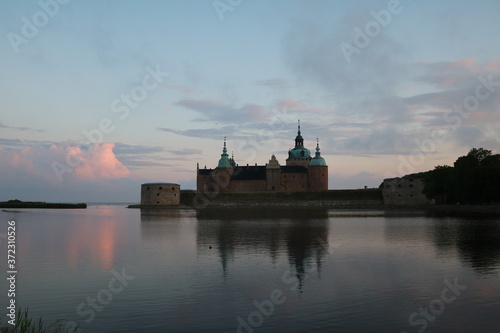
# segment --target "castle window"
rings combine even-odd
[[[413,187],[413,184],[410,184],[409,187]]]
[[[159,194],[161,193],[157,193],[157,196],[161,195]]]
[[[163,190],[163,189],[160,185],[159,190]]]
[[[172,187],[172,191],[175,191],[175,187]]]
[[[397,187],[400,188],[403,186],[400,184],[398,184]]]
[[[158,204],[161,202],[157,201],[157,205]]]
[[[149,190],[151,188],[148,186],[147,185],[146,190]]]

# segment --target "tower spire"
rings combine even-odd
[[[298,121],[298,131],[297,135],[295,139],[295,148],[303,148],[303,137],[301,136],[300,123],[300,118]]]
[[[317,143],[315,157],[313,158],[312,159],[309,165],[310,166],[327,166],[326,163],[326,162],[323,157],[321,157],[320,149],[319,144],[319,140],[320,139],[316,138]]]
[[[227,168],[231,167],[230,161],[227,152],[226,141],[226,137],[224,137],[224,144],[220,160],[219,159],[218,167],[221,168]]]

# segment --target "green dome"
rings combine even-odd
[[[319,141],[317,144],[316,150],[316,154],[314,158],[312,158],[310,163],[309,166],[327,166],[326,162],[323,157],[322,158],[320,154]]]
[[[309,149],[302,147],[296,147],[290,150],[289,151],[289,158],[311,158],[311,154]]]

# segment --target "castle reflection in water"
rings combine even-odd
[[[212,250],[218,251],[224,275],[228,275],[228,261],[240,253],[263,253],[268,255],[274,263],[280,254],[286,253],[289,263],[296,275],[300,289],[308,268],[311,268],[311,261],[316,270],[321,274],[321,263],[324,256],[328,254],[328,210],[291,210],[287,211],[251,210],[234,209],[225,211],[217,210],[202,210],[197,213],[197,247],[200,254],[211,254]]]
[[[233,259],[253,254],[269,257],[273,264],[285,253],[291,269],[295,273],[300,288],[308,267],[312,264],[317,274],[321,274],[322,263],[328,255],[328,248],[335,247],[335,244],[329,244],[329,235],[334,231],[329,229],[336,218],[330,209],[254,209],[234,208],[225,209],[184,210],[180,209],[150,210],[141,210],[141,232],[143,237],[162,243],[178,237],[183,227],[190,226],[190,230],[185,234],[195,235],[196,252],[199,257],[218,255],[224,280],[230,273],[230,264]],[[433,245],[437,255],[446,255],[457,256],[463,264],[471,267],[480,274],[493,273],[500,262],[500,227],[487,217],[457,220],[426,213],[420,213],[421,217],[430,222],[426,226],[412,223],[407,211],[401,215],[380,211],[380,218],[384,220],[386,242],[404,242],[409,245],[422,239],[427,239],[428,243]]]
[[[259,254],[270,258],[273,263],[285,253],[290,266],[290,270],[295,274],[299,291],[308,272],[313,265],[317,274],[321,274],[322,259],[328,254],[328,210],[324,209],[259,210],[238,208],[240,209],[207,209],[196,211],[190,211],[174,209],[160,210],[141,210],[141,216],[143,237],[166,241],[171,237],[177,237],[183,224],[178,222],[184,219],[187,224],[196,219],[196,248],[198,256],[213,256],[216,252],[220,260],[222,273],[225,280],[230,272],[230,263],[234,258],[249,254]]]

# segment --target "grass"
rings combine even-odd
[[[5,202],[0,202],[0,208],[47,208],[56,209],[79,208],[85,208],[88,206],[84,203],[73,204],[65,203],[57,203],[35,202],[25,202],[18,200],[10,200]]]
[[[56,320],[49,324],[45,323],[41,317],[36,320],[29,315],[29,309],[19,309],[16,320],[16,324],[15,326],[8,324],[0,328],[0,333],[76,333],[81,331],[78,326],[71,329],[66,327],[67,321],[60,319]]]

